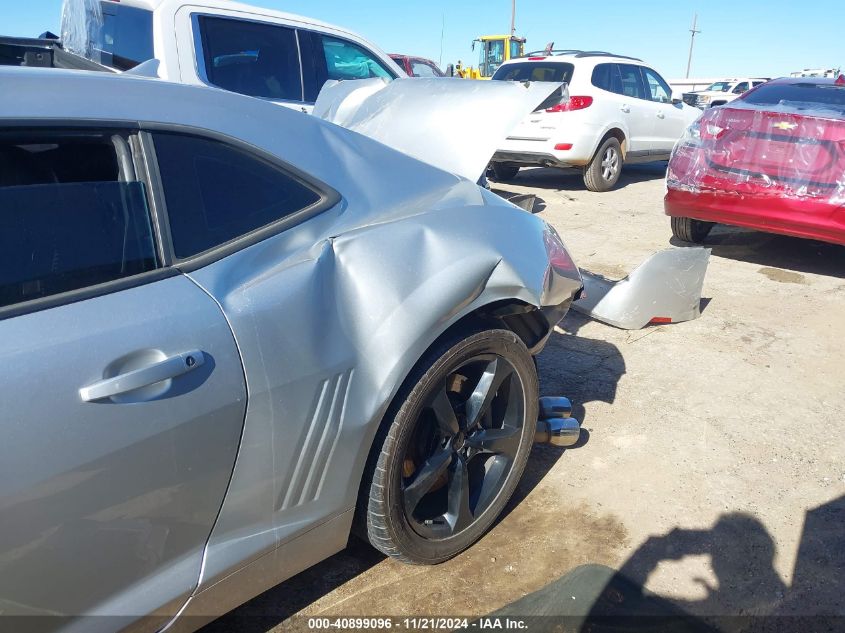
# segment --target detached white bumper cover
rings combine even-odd
[[[379,79],[327,82],[319,94],[313,111],[314,115],[367,136],[404,153],[442,169],[476,181],[483,175],[490,158],[527,114],[533,111],[562,84],[549,82],[522,83],[499,81],[477,81],[447,78],[401,78],[389,82]]]

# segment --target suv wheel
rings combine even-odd
[[[518,166],[494,162],[492,165],[492,169],[494,178],[497,182],[501,182],[511,180],[516,177],[520,169]]]
[[[673,235],[677,238],[683,241],[698,244],[703,243],[715,223],[693,219],[686,217],[671,217],[671,227]]]
[[[618,181],[621,173],[623,162],[620,143],[615,137],[610,137],[604,141],[585,170],[584,175],[584,181],[588,190],[595,192],[603,192],[612,189]]]

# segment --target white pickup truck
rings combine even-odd
[[[86,32],[89,42],[79,50],[85,57],[106,67],[125,71],[153,58],[159,60],[158,77],[181,83],[215,86],[230,91],[274,101],[309,113],[325,81],[373,78],[390,79],[407,76],[389,56],[370,42],[347,30],[304,17],[224,0],[128,0],[95,2],[79,0],[66,6],[77,14],[70,17],[78,21],[76,32]]]
[[[704,109],[725,104],[734,100],[748,90],[768,81],[770,78],[737,78],[715,82],[702,91],[683,93],[683,101],[687,104]]]

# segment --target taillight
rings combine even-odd
[[[563,102],[545,110],[545,111],[550,113],[559,112],[566,112],[584,109],[593,104],[593,97],[589,96],[570,96],[568,101]]]
[[[533,56],[528,58],[529,61],[537,61],[544,60],[547,58],[543,56]]]
[[[559,237],[550,228],[545,230],[543,235],[545,248],[552,268],[561,273],[573,273],[577,271],[577,267]]]

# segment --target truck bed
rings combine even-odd
[[[109,68],[63,49],[59,40],[50,38],[28,38],[0,36],[0,65],[58,68],[107,72],[115,72]]]

